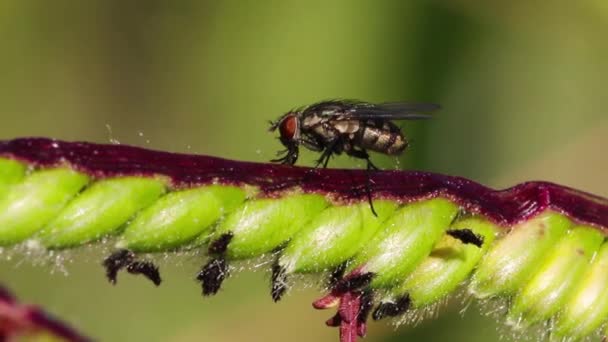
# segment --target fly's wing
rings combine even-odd
[[[428,103],[410,103],[396,102],[377,104],[368,103],[349,100],[333,100],[318,103],[308,107],[305,111],[319,115],[332,120],[349,120],[353,119],[357,120],[374,119],[399,120],[407,120],[428,119],[432,116],[422,113],[434,111],[440,108],[439,105]]]
[[[392,102],[393,103],[371,104],[364,103],[355,105],[347,114],[346,116],[355,119],[376,119],[399,120],[409,120],[430,119],[431,115],[425,113],[431,112],[440,109],[440,106],[432,103],[414,103]]]

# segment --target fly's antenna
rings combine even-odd
[[[270,132],[274,132],[277,128],[280,122],[280,120],[276,120],[276,121],[269,120],[268,123],[270,127],[269,127],[268,131]]]

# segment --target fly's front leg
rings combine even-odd
[[[329,160],[334,153],[339,154],[342,149],[339,145],[344,142],[342,141],[341,132],[327,122],[324,122],[320,124],[324,131],[324,137],[318,140],[325,140],[323,141],[318,141],[319,146],[323,147],[323,152],[321,156],[317,161],[316,167],[318,167],[322,164],[324,169],[327,167]]]
[[[330,142],[329,143],[325,148],[322,153],[320,158],[317,161],[315,168],[317,168],[322,164],[324,169],[325,168],[326,168],[328,164],[330,157],[334,154],[335,150],[339,143],[339,139],[337,137],[336,139]]]
[[[311,137],[306,136],[302,136],[304,137],[300,138],[300,143],[305,147],[313,151],[317,152],[321,152],[324,148],[321,142]]]
[[[271,162],[277,162],[282,164],[293,165],[295,164],[298,158],[299,154],[299,149],[296,143],[295,143],[288,145],[286,150],[282,151],[279,152],[278,155],[285,153],[284,155],[276,159],[272,159]]]

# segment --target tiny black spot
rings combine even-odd
[[[379,320],[386,317],[393,317],[398,316],[406,312],[410,308],[411,304],[411,300],[408,293],[401,297],[400,297],[394,302],[385,302],[378,305],[374,312],[372,316],[374,320]]]
[[[376,274],[369,272],[350,277],[344,278],[337,282],[333,290],[339,293],[344,293],[360,289],[365,287],[369,285]]]
[[[213,295],[218,292],[224,279],[225,279],[227,272],[227,265],[226,261],[224,257],[219,257],[210,260],[201,270],[197,276],[197,280],[201,281],[202,289],[202,294],[205,296]]]
[[[135,258],[134,252],[126,249],[119,249],[104,259],[102,264],[106,270],[106,276],[111,284],[116,284],[117,280],[117,275],[118,271],[132,263]]]
[[[150,261],[140,261],[136,260],[136,255],[132,251],[125,249],[121,249],[111,254],[111,255],[104,259],[103,264],[106,270],[106,275],[108,279],[112,284],[116,284],[117,280],[117,275],[120,270],[124,268],[131,274],[141,274],[153,282],[157,286],[161,284],[161,279],[158,268]]]
[[[372,291],[368,290],[367,290],[362,293],[360,303],[360,307],[359,314],[357,318],[359,323],[363,323],[367,322],[367,320],[373,306],[373,301],[374,299]]]
[[[234,235],[230,232],[228,233],[222,234],[219,238],[213,241],[209,244],[208,250],[209,254],[222,254],[226,252],[228,245],[232,239]]]
[[[327,283],[329,288],[333,288],[343,277],[346,270],[347,263],[345,262],[344,262],[334,269],[330,274],[328,278]]]
[[[134,274],[141,274],[151,281],[157,286],[159,286],[161,282],[161,278],[160,276],[158,267],[153,264],[152,262],[148,261],[135,261],[130,264],[126,268],[129,273]]]
[[[467,228],[462,229],[453,229],[447,230],[447,234],[459,240],[465,244],[472,244],[478,247],[482,247],[484,239],[482,235],[476,234],[471,230]]]
[[[277,263],[275,263],[272,268],[272,275],[271,294],[274,301],[277,302],[282,298],[287,289],[287,275],[284,267],[283,267]]]

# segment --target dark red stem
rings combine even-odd
[[[8,290],[0,286],[0,341],[9,341],[13,338],[32,333],[43,332],[54,335],[70,342],[87,342],[91,340],[79,333],[67,324],[54,318],[50,315],[40,308],[34,306],[21,304],[15,300]]]
[[[338,200],[349,201],[367,201],[365,190],[368,180],[368,174],[366,170],[314,169],[273,164],[236,161],[207,156],[170,153],[123,145],[96,144],[83,142],[67,142],[43,138],[23,138],[0,142],[0,156],[15,158],[36,166],[45,167],[68,163],[71,167],[98,178],[126,175],[166,175],[177,189],[216,182],[227,184],[246,184],[259,187],[264,195],[271,196],[280,194],[280,190],[295,186],[300,187],[304,192],[328,193]],[[370,174],[374,198],[390,198],[405,202],[442,195],[452,199],[470,211],[481,213],[501,225],[508,226],[524,220],[549,208],[567,215],[577,222],[590,224],[608,233],[608,199],[548,182],[526,182],[505,190],[494,190],[464,178],[419,171],[375,171]]]

